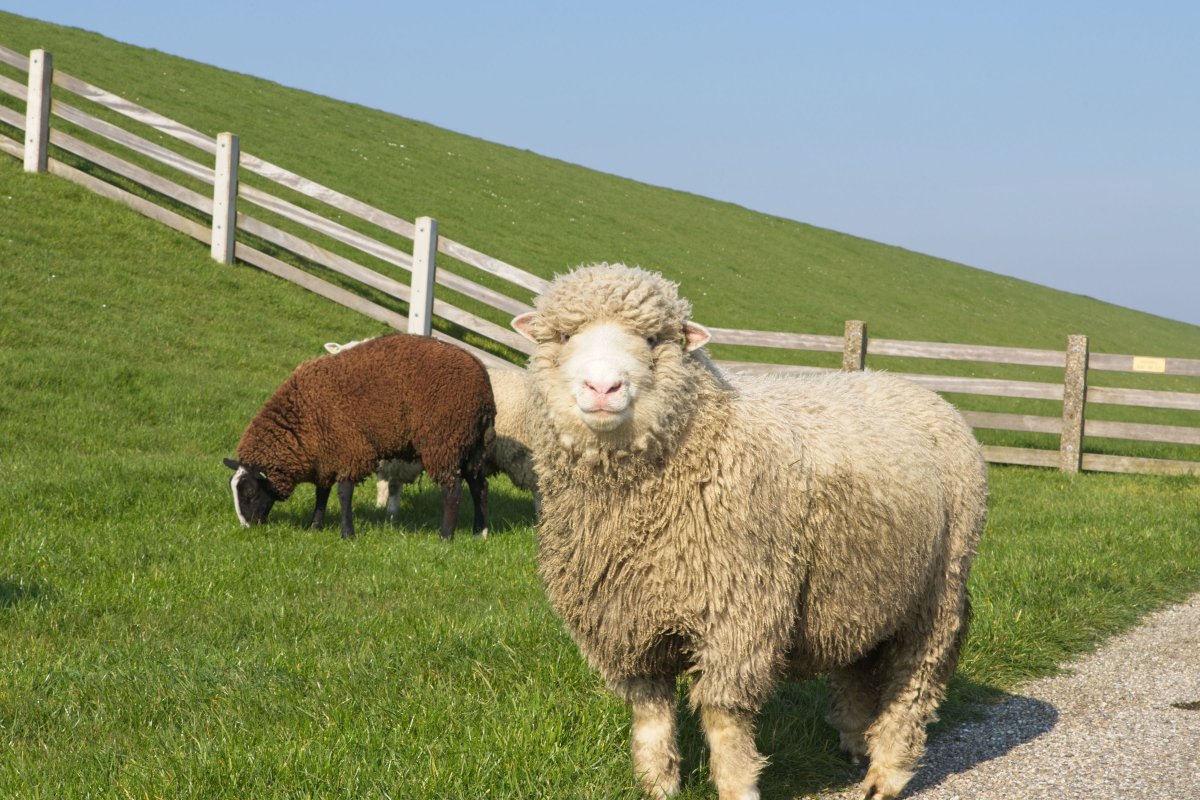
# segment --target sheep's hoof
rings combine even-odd
[[[863,790],[862,800],[892,800],[900,795],[913,773],[904,770],[896,769],[887,769],[876,766],[872,766],[868,771],[867,775],[861,786]]]
[[[861,733],[853,733],[839,732],[839,748],[847,755],[854,766],[861,766],[867,763],[868,755],[868,749],[865,739]]]

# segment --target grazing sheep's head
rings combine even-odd
[[[354,347],[367,340],[354,340],[344,343],[330,342],[324,343],[324,349],[331,354],[336,354]]]
[[[623,446],[662,424],[662,417],[675,403],[685,372],[679,369],[687,354],[708,342],[709,334],[703,327],[689,320],[690,304],[678,296],[677,286],[658,274],[622,265],[601,264],[583,268],[555,280],[535,302],[535,310],[514,318],[513,327],[538,345],[529,370],[537,375],[540,395],[564,434],[588,433],[603,441]]]
[[[271,485],[265,474],[260,469],[225,457],[222,463],[235,471],[230,483],[234,499],[235,511],[243,527],[264,523],[271,509],[280,496]]]

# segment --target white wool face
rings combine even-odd
[[[570,413],[595,434],[616,433],[633,422],[636,404],[640,394],[652,385],[652,352],[656,342],[637,335],[616,322],[606,321],[589,325],[567,339],[564,343],[559,364],[560,389],[569,395],[574,404]]]
[[[329,353],[336,354],[344,350],[350,349],[367,340],[353,340],[345,343],[330,342],[324,343],[324,349]]]
[[[241,499],[239,493],[239,483],[249,475],[248,471],[243,467],[239,467],[235,472],[230,482],[236,514],[242,527],[250,528],[250,523],[241,506]]]

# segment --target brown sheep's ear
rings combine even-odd
[[[686,352],[691,352],[705,345],[711,338],[711,333],[705,328],[697,323],[690,321],[684,323],[683,330],[684,346]]]
[[[224,458],[223,461],[224,465],[233,470],[236,471],[242,466],[239,462],[233,459],[228,458]]]
[[[513,318],[511,322],[513,329],[520,333],[532,342],[538,343],[533,330],[537,316],[536,311],[529,311],[521,314]]]

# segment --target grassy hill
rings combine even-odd
[[[401,517],[390,522],[358,491],[358,541],[303,529],[313,497],[309,486],[273,512],[271,524],[248,531],[236,526],[223,465],[252,414],[296,363],[319,352],[321,342],[369,333],[362,317],[250,268],[217,266],[199,244],[57,178],[25,175],[15,160],[0,156],[0,480],[0,797],[90,797],[637,798],[628,760],[628,712],[605,692],[546,606],[535,571],[532,503],[502,479],[493,483],[493,537],[484,543],[463,530],[450,546],[437,541],[438,496],[428,485],[407,493]],[[620,258],[664,269],[682,281],[703,320],[725,325],[837,333],[845,316],[866,317],[877,335],[1052,346],[1070,329],[1108,337],[1097,349],[1197,356],[1197,329],[700,198],[648,187],[70,30],[0,14],[0,43],[19,50],[46,46],[62,68],[205,131],[238,130],[246,149],[403,215],[434,214],[446,234],[545,276],[584,260]],[[969,702],[996,697],[1200,585],[1200,485],[1191,480],[994,468],[989,525],[971,582],[977,617],[944,717],[951,721],[970,713]],[[819,681],[783,688],[762,715],[758,744],[772,759],[763,779],[765,796],[794,797],[856,779],[820,718],[825,700]],[[684,714],[685,800],[713,799],[696,722]]]
[[[443,234],[545,277],[586,261],[619,260],[661,270],[681,282],[700,320],[723,326],[840,334],[845,318],[868,319],[874,336],[1061,348],[1068,333],[1091,333],[1093,350],[1200,357],[1200,329],[946,261],[695,196],[622,179],[356,105],[341,102],[157,52],[120,44],[95,34],[0,13],[0,43],[23,53],[39,46],[53,52],[57,67],[204,132],[235,131],[243,149],[406,218],[434,215]]]

